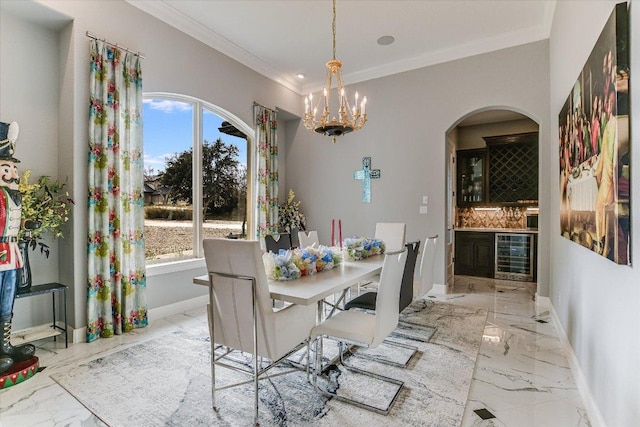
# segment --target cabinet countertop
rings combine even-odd
[[[538,229],[530,228],[486,228],[464,227],[460,227],[462,228],[457,228],[453,229],[457,232],[458,231],[484,232],[501,233],[519,233],[538,234]]]

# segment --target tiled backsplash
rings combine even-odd
[[[501,208],[458,208],[456,218],[456,227],[483,228],[526,228],[526,207],[503,207]]]

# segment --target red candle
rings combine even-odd
[[[342,241],[343,243],[342,234],[341,223],[341,219],[339,219],[339,233],[340,247],[342,250]]]
[[[334,232],[335,223],[335,219],[332,219],[331,226],[331,246],[333,246],[335,245]]]

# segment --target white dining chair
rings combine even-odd
[[[304,248],[315,245],[316,247],[319,246],[319,239],[318,234],[316,230],[312,230],[307,232],[305,231],[299,231],[298,234],[299,243],[301,248]]]
[[[316,322],[315,306],[290,305],[278,311],[273,310],[270,298],[266,274],[258,241],[222,239],[204,239],[203,243],[206,265],[209,276],[209,303],[207,307],[211,347],[212,403],[214,410],[218,410],[216,403],[216,391],[245,384],[246,381],[216,388],[216,365],[243,372],[251,376],[254,387],[254,422],[258,425],[258,381],[269,377],[265,375],[275,365],[305,345],[309,332]],[[244,369],[238,366],[226,363],[222,360],[234,351],[246,352],[253,355],[253,369]],[[228,347],[222,354],[215,354],[217,346]],[[263,367],[263,357],[271,361]]]
[[[438,237],[438,235],[434,235],[426,238],[422,249],[421,259],[418,272],[418,279],[414,283],[414,287],[413,298],[414,300],[423,298],[433,287],[433,274]]]
[[[406,228],[406,223],[377,223],[375,229],[374,238],[382,241],[385,245],[385,252],[393,252],[402,250],[405,244]],[[358,284],[357,289],[359,294],[362,290],[375,291],[378,286],[378,279]]]
[[[420,245],[420,241],[406,243],[407,256],[401,282],[398,312],[400,313],[413,302],[414,282],[414,272]],[[357,309],[375,311],[378,294],[374,291],[370,291],[361,294],[347,302],[344,306],[344,310]],[[412,358],[418,353],[418,347],[390,340],[385,340],[386,344],[411,350],[412,354],[402,363],[395,362],[385,358],[376,356],[376,360],[385,363],[403,368],[407,368]]]
[[[405,244],[406,227],[406,223],[376,223],[374,238],[381,240],[385,243],[385,251],[392,252],[402,250]]]
[[[407,256],[405,248],[400,251],[387,253],[384,259],[376,303],[376,308],[374,313],[353,310],[341,311],[312,328],[309,337],[307,353],[309,357],[308,366],[310,362],[310,342],[315,341],[315,362],[313,366],[313,383],[317,390],[323,394],[354,405],[377,412],[387,414],[397,397],[404,384],[402,381],[363,370],[345,366],[349,370],[374,377],[378,379],[398,386],[397,392],[387,408],[383,410],[374,406],[327,391],[318,384],[318,376],[322,369],[322,337],[326,336],[336,338],[339,342],[339,351],[341,362],[343,362],[344,344],[348,343],[367,348],[376,348],[397,327],[399,319],[399,302],[401,281]]]

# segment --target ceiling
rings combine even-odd
[[[548,38],[556,0],[389,0],[337,0],[336,57],[343,61],[343,76],[345,84],[355,83],[396,73]],[[126,0],[131,4],[162,20],[256,71],[302,95],[322,88],[325,72],[325,62],[332,58],[332,2],[328,0]],[[380,46],[376,41],[382,36],[394,36],[395,43]],[[296,78],[299,73],[305,74],[305,79]]]

